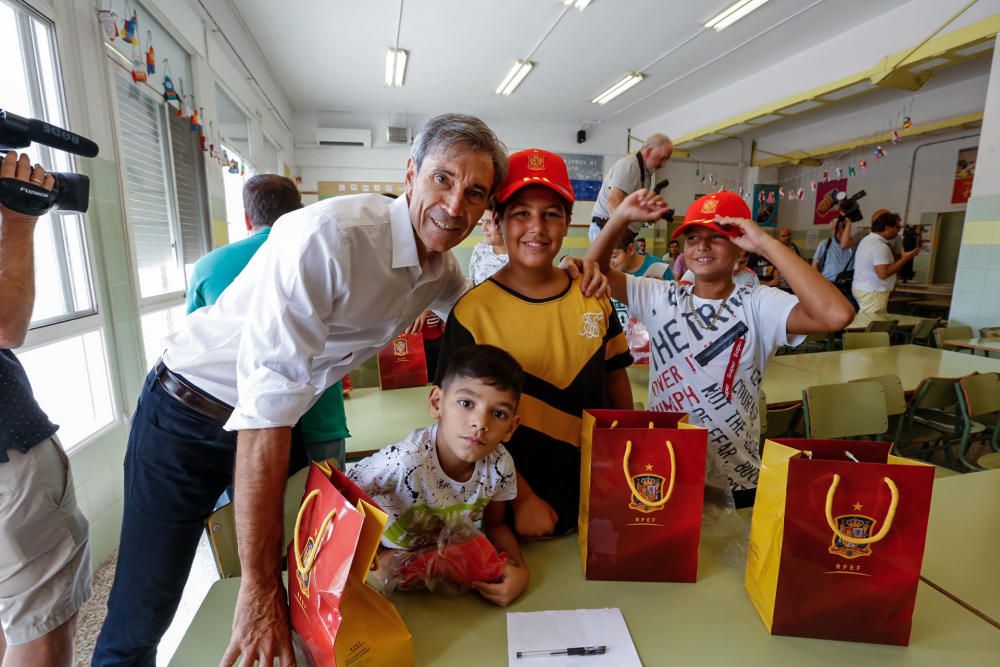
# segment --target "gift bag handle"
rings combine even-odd
[[[623,469],[626,481],[631,492],[645,504],[651,507],[661,507],[668,502],[674,489],[676,468],[675,461],[675,455],[672,443],[667,439],[666,446],[669,455],[670,465],[670,473],[669,484],[663,496],[660,500],[656,501],[647,500],[636,488],[629,469],[629,462],[632,445],[631,439],[626,444],[623,460]]]
[[[841,532],[832,515],[833,498],[840,481],[840,475],[835,473],[826,497],[825,511],[827,522],[834,534],[844,542],[861,545],[876,543],[885,538],[891,527],[897,509],[899,497],[898,488],[890,478],[884,476],[883,481],[888,487],[891,497],[890,504],[882,527],[875,535],[865,538],[857,538],[848,536]]]
[[[294,549],[296,564],[299,572],[303,577],[311,571],[320,550],[320,546],[318,544],[307,557],[305,562],[303,562],[302,555],[302,551],[300,547],[300,525],[306,509],[312,500],[320,495],[320,490],[314,489],[307,494],[301,505],[296,519],[293,538]],[[317,533],[317,539],[326,532],[327,528],[334,517],[335,511],[330,511],[323,520]]]

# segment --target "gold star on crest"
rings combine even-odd
[[[856,502],[853,506],[854,511],[861,511],[863,507],[863,506],[860,502]]]
[[[652,471],[654,467],[653,464],[649,463],[645,466],[645,468],[647,472]]]

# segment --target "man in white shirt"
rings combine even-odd
[[[871,233],[861,240],[856,251],[852,287],[852,292],[859,305],[859,313],[886,313],[890,293],[895,285],[896,275],[905,264],[920,252],[919,246],[911,251],[903,252],[899,259],[894,259],[889,243],[899,235],[900,215],[881,208],[872,215]]]
[[[280,575],[282,552],[282,498],[290,461],[292,427],[326,389],[378,351],[429,307],[446,314],[468,284],[451,250],[470,234],[507,167],[506,149],[482,120],[451,113],[431,119],[414,141],[405,176],[406,196],[393,200],[375,194],[328,199],[282,217],[274,226],[269,240],[214,305],[195,311],[180,330],[168,338],[162,360],[148,376],[133,420],[125,462],[124,513],[116,577],[92,665],[155,665],[156,647],[177,608],[204,522],[221,491],[232,482],[242,576],[231,641],[221,664],[232,665],[241,654],[248,662],[294,664],[286,598]]]
[[[640,151],[622,158],[613,165],[604,180],[598,194],[592,214],[592,220],[588,233],[589,240],[593,242],[597,237],[603,225],[627,195],[642,188],[651,189],[653,176],[656,170],[662,168],[671,157],[673,150],[673,144],[670,138],[662,134],[653,134],[646,141]],[[631,226],[632,231],[638,232],[642,223],[636,223]]]

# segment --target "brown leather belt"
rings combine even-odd
[[[165,392],[185,406],[200,414],[223,424],[228,421],[233,411],[232,407],[194,388],[180,376],[172,372],[160,360],[155,367],[158,382]]]

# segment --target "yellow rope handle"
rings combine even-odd
[[[300,525],[306,509],[311,501],[320,495],[320,490],[313,489],[303,500],[297,515],[294,531],[293,540],[296,563],[299,573],[303,576],[307,575],[311,570],[314,564],[320,548],[318,542],[319,538],[325,533],[328,526],[335,514],[333,511],[329,512],[324,519],[316,535],[317,544],[304,563],[302,559],[302,551],[300,547]]]
[[[899,497],[897,486],[890,478],[884,476],[883,481],[888,487],[892,496],[882,528],[874,535],[866,538],[849,537],[840,531],[832,515],[832,507],[834,495],[840,481],[840,474],[834,474],[833,480],[827,494],[825,509],[826,519],[831,530],[844,542],[861,545],[876,543],[885,538],[891,527],[897,509]]]
[[[635,497],[640,499],[643,503],[652,507],[660,507],[666,504],[670,498],[674,489],[676,468],[675,461],[675,455],[672,443],[667,439],[666,446],[669,455],[670,463],[670,473],[669,484],[662,498],[658,501],[652,501],[647,499],[636,488],[629,470],[629,460],[631,452],[632,442],[627,440],[623,461],[623,469],[627,484]]]

